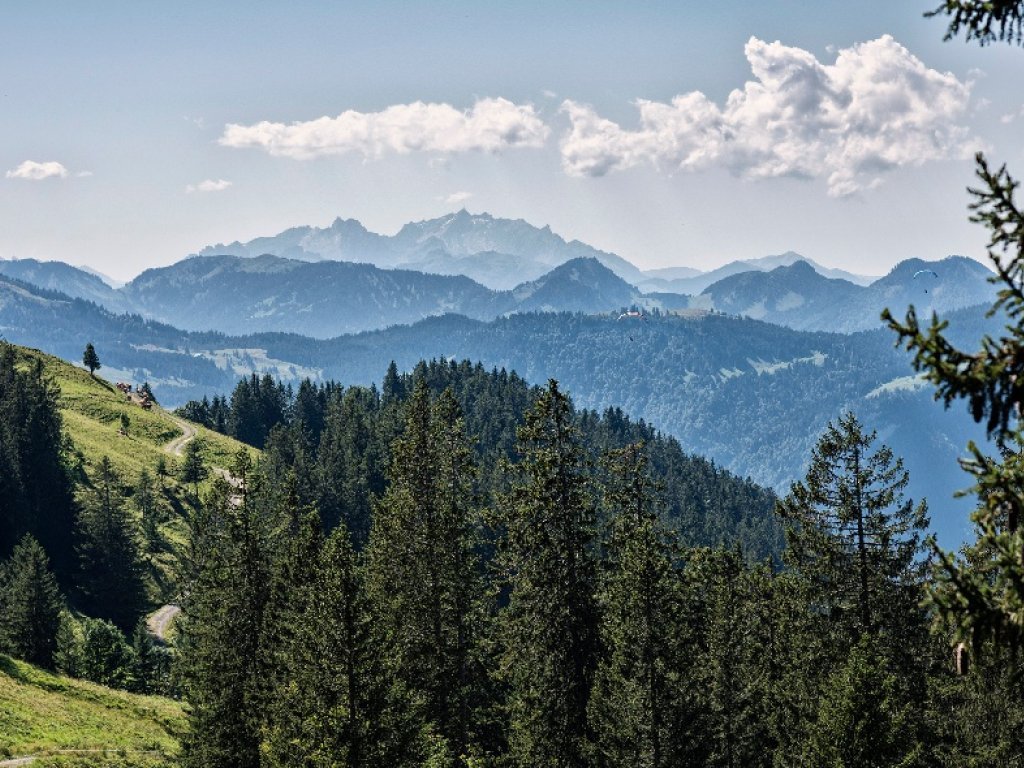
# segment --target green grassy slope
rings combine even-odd
[[[24,366],[42,359],[45,372],[60,388],[62,414],[66,428],[77,450],[83,454],[87,467],[94,466],[104,455],[108,456],[119,475],[133,479],[144,467],[152,471],[161,456],[167,461],[169,469],[173,469],[176,461],[164,451],[167,443],[183,434],[175,418],[158,406],[147,412],[130,401],[111,383],[63,360],[32,349],[18,347],[19,360]],[[204,456],[211,465],[227,467],[237,451],[245,446],[230,438],[197,426],[204,446]],[[127,437],[119,434],[121,414],[126,414],[130,421]],[[248,448],[255,459],[256,449]]]
[[[184,708],[180,703],[159,697],[135,695],[48,673],[0,654],[0,760],[31,755],[41,757],[32,765],[149,766],[175,766],[180,748],[180,740],[187,727]]]
[[[85,473],[90,475],[105,455],[129,492],[144,468],[155,478],[158,461],[164,460],[169,474],[158,480],[159,504],[164,508],[164,521],[159,528],[165,546],[149,553],[150,597],[154,605],[170,600],[176,593],[178,553],[187,540],[187,521],[192,511],[192,489],[177,482],[177,472],[181,459],[168,451],[169,444],[183,434],[179,419],[158,406],[149,411],[130,401],[111,383],[61,359],[32,349],[16,347],[19,366],[30,366],[41,360],[47,377],[59,387],[61,412],[65,429]],[[255,460],[260,452],[232,439],[194,424],[207,466],[229,468],[237,451],[245,449]],[[126,436],[119,434],[122,413],[127,415],[130,421]],[[200,487],[200,495],[213,480],[214,473]]]

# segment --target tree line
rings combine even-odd
[[[542,389],[503,369],[486,369],[478,363],[435,360],[421,362],[409,372],[399,372],[394,362],[387,369],[380,389],[304,380],[295,389],[267,375],[242,377],[230,395],[189,402],[176,413],[264,450],[265,471],[273,482],[281,487],[293,471],[299,502],[316,506],[327,531],[344,521],[358,550],[367,543],[371,523],[373,498],[382,495],[388,486],[387,469],[394,441],[404,429],[402,411],[419,381],[435,396],[449,389],[460,409],[479,471],[478,492],[488,500],[499,494],[505,481],[504,464],[516,456],[516,431]],[[664,485],[668,519],[689,545],[713,545],[735,541],[756,559],[781,552],[781,530],[771,514],[775,496],[749,480],[739,478],[703,458],[687,454],[679,443],[642,420],[634,421],[618,407],[599,412],[573,409],[573,418],[586,446],[595,453],[641,441],[647,443],[653,472]]]
[[[107,684],[139,690],[169,690],[169,655],[146,631],[143,616],[152,605],[147,588],[148,557],[169,548],[160,531],[171,507],[163,479],[167,466],[141,471],[138,478],[121,478],[105,456],[90,471],[64,431],[57,387],[44,373],[41,357],[20,355],[14,346],[0,341],[0,650],[38,665]]]
[[[1019,715],[1019,698],[1002,698],[1014,684],[983,663],[969,676],[957,675],[947,637],[930,633],[931,610],[922,604],[928,579],[927,510],[902,496],[908,477],[900,461],[849,413],[827,428],[812,457],[808,474],[775,509],[787,535],[781,560],[750,558],[739,546],[687,546],[668,514],[664,485],[653,470],[652,445],[642,440],[595,451],[584,440],[583,420],[553,380],[533,401],[516,432],[511,458],[502,459],[503,484],[492,497],[480,493],[485,482],[454,390],[432,391],[422,366],[412,379],[386,469],[386,490],[373,498],[368,542],[361,548],[344,520],[326,532],[315,504],[302,501],[298,472],[290,466],[283,481],[269,457],[257,467],[241,455],[234,485],[218,483],[193,533],[189,595],[182,632],[181,681],[194,715],[186,752],[188,765],[507,766],[586,766],[977,765],[1020,746],[1010,731],[990,743],[992,708]]]

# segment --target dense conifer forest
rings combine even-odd
[[[1024,757],[1024,494],[1024,386],[1024,214],[1015,203],[1016,180],[978,155],[972,212],[988,228],[999,293],[992,310],[1010,321],[975,348],[965,348],[938,318],[884,315],[890,331],[944,404],[968,409],[997,450],[970,445],[963,464],[972,486],[974,541],[953,554],[929,541],[928,502],[908,497],[909,472],[867,421],[847,411],[819,434],[802,477],[781,497],[684,451],[678,442],[613,407],[600,413],[578,408],[556,380],[532,387],[514,373],[464,362],[423,361],[406,373],[391,365],[380,388],[304,381],[295,391],[269,377],[245,377],[229,396],[190,402],[180,413],[215,432],[201,433],[181,419],[172,481],[165,458],[127,478],[113,459],[71,439],[58,383],[47,375],[40,355],[0,341],[0,654],[0,679],[29,676],[28,663],[106,686],[182,699],[189,715],[179,764],[192,767],[660,768],[1020,766]],[[948,0],[932,14],[948,16],[949,34],[983,42],[1024,40],[1021,3]],[[141,619],[169,594],[181,601],[175,638],[158,637]],[[229,467],[210,461],[217,431],[242,440]],[[156,556],[171,554],[176,566],[157,587]],[[166,523],[173,516],[185,534],[171,541]],[[122,412],[120,438],[139,426]],[[58,677],[45,677],[52,694],[66,689]],[[15,717],[0,709],[0,729]]]

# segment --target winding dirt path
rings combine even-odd
[[[186,445],[197,436],[197,430],[192,424],[174,415],[170,411],[165,411],[166,415],[173,420],[176,425],[182,430],[183,434],[170,442],[163,447],[165,451],[175,456],[182,456]]]
[[[163,606],[147,617],[147,628],[150,633],[165,643],[168,641],[167,634],[169,627],[176,617],[180,614],[181,610],[180,606],[173,604],[168,604]]]

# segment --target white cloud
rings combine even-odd
[[[215,192],[222,191],[233,185],[232,182],[221,179],[216,180],[208,179],[194,185],[188,185],[185,190],[187,193],[200,192]]]
[[[465,191],[457,191],[442,198],[445,203],[449,205],[458,205],[473,197],[473,193]]]
[[[552,99],[556,99],[558,95],[555,91],[548,89],[543,89],[542,94],[545,98]]]
[[[6,178],[29,180],[41,180],[54,177],[64,178],[68,176],[68,169],[60,163],[55,161],[41,162],[26,160],[15,168],[6,172]]]
[[[755,179],[788,176],[826,179],[830,196],[844,196],[878,185],[885,170],[968,154],[968,130],[956,122],[967,110],[971,87],[951,74],[930,69],[889,35],[839,51],[834,64],[822,64],[809,51],[751,38],[744,48],[755,79],[732,91],[722,107],[698,91],[676,96],[669,104],[638,99],[640,128],[632,131],[601,117],[591,107],[566,100],[562,107],[572,124],[561,143],[563,168],[571,175],[594,176],[647,163],[666,171],[695,171],[722,165],[741,177]]]
[[[367,157],[379,157],[388,153],[406,154],[419,151],[445,154],[470,151],[496,152],[512,147],[541,147],[550,132],[531,105],[517,105],[503,98],[479,99],[470,110],[461,111],[448,104],[418,102],[390,106],[378,112],[364,113],[348,110],[337,116],[287,124],[263,121],[250,126],[227,124],[219,142],[222,146],[237,148],[260,148],[273,155],[301,159],[355,152]]]
[[[1009,124],[1020,118],[1024,118],[1024,104],[1020,108],[1013,112],[1002,115],[999,121],[1003,124]]]

